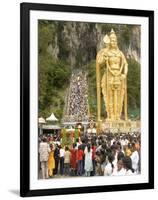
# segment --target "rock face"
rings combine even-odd
[[[88,64],[90,61],[95,59],[97,53],[100,49],[104,47],[103,37],[110,32],[111,28],[115,29],[118,39],[118,43],[120,50],[122,50],[127,58],[131,58],[140,63],[140,26],[128,25],[121,25],[92,23],[76,22],[51,22],[55,30],[54,37],[52,43],[48,45],[48,52],[52,55],[53,59],[60,59],[64,60],[73,68],[77,68]]]
[[[140,63],[140,39],[141,36],[139,35],[141,34],[140,31],[140,27],[134,27],[132,30],[130,42],[127,49],[127,52],[126,51],[126,50],[125,50],[127,58],[131,58],[135,60]]]

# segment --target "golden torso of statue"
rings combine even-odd
[[[119,51],[118,53],[118,51],[114,53],[114,52],[109,51],[107,55],[108,59],[109,67],[110,65],[111,70],[117,70],[115,71],[120,70],[121,64],[121,55]]]

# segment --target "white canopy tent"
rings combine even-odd
[[[55,116],[53,112],[47,119],[46,117],[46,121],[58,121],[58,120]]]
[[[45,124],[46,122],[44,118],[42,117],[38,118],[39,125],[40,124]]]

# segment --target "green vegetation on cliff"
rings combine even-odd
[[[52,34],[54,33],[53,28],[52,28],[50,23],[39,23],[39,57],[38,61],[39,69],[39,116],[47,117],[52,113],[50,112],[54,112],[57,117],[57,118],[61,118],[63,113],[64,103],[65,90],[69,85],[69,80],[71,73],[70,65],[69,67],[64,61],[60,60],[55,60],[47,50],[48,46],[53,40],[54,35]]]

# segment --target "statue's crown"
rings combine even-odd
[[[111,28],[110,37],[110,38],[113,37],[117,38],[117,37],[114,30],[112,29]]]

